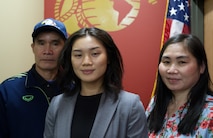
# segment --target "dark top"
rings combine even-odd
[[[7,79],[0,84],[0,138],[43,138],[43,134],[46,114],[49,104],[51,98],[56,95],[60,93],[57,87],[56,82],[48,82],[41,77],[35,70],[35,65],[33,65],[31,69],[27,72],[19,74],[13,77]]]
[[[47,96],[49,101],[51,101],[52,98],[57,95],[60,94],[57,84],[57,81],[53,80],[54,81],[47,81],[39,75],[37,71],[36,72],[35,67],[33,67],[32,70],[32,75],[34,78],[34,80],[36,80],[38,84],[39,87],[40,85],[40,87],[46,95]]]
[[[71,138],[89,138],[90,133],[93,125],[93,123],[95,119],[99,104],[100,100],[102,94],[95,95],[91,96],[81,96],[79,93],[76,103],[73,118],[71,128]]]

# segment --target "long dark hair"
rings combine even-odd
[[[76,41],[77,40],[88,35],[93,37],[103,44],[107,52],[107,58],[108,60],[107,69],[104,75],[104,79],[103,84],[104,92],[109,93],[113,93],[117,96],[117,95],[123,87],[122,84],[123,70],[124,72],[123,65],[123,61],[120,53],[118,48],[114,42],[111,36],[105,31],[98,28],[92,27],[90,28],[83,28],[77,31],[71,35],[65,43],[65,45],[59,58],[59,64],[63,67],[63,71],[59,74],[59,82],[60,87],[63,92],[73,94],[80,91],[81,89],[81,82],[79,78],[74,73],[71,61],[71,53],[73,45]]]
[[[187,134],[192,133],[203,110],[203,109],[205,102],[205,98],[207,94],[212,95],[212,91],[210,89],[210,83],[212,83],[210,79],[210,75],[209,75],[207,59],[203,44],[201,42],[196,36],[189,34],[179,34],[177,35],[172,37],[164,44],[160,53],[159,60],[159,64],[160,64],[163,53],[170,44],[179,43],[181,42],[196,59],[197,63],[199,67],[205,65],[205,69],[204,73],[201,74],[199,79],[195,86],[190,90],[189,94],[189,98],[188,102],[189,106],[188,110],[186,114],[183,118],[178,125],[178,132],[182,134]],[[169,90],[163,81],[159,73],[159,71],[157,77],[157,82],[155,92],[154,94],[155,98],[155,105],[148,118],[148,125],[150,132],[152,132],[156,133],[160,131],[163,125],[164,118],[167,111],[167,108],[171,99],[173,96],[171,90]]]

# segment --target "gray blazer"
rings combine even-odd
[[[104,92],[102,95],[96,116],[90,135],[90,138],[148,138],[148,133],[145,113],[144,108],[141,101],[139,96],[135,94],[124,91],[121,91],[119,95],[118,100],[114,102],[113,99],[113,95],[106,95]],[[53,98],[48,109],[46,117],[45,125],[44,138],[70,138],[71,130],[71,124],[74,110],[77,97],[78,93],[73,96],[66,96],[64,93]]]

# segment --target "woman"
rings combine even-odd
[[[109,34],[103,30],[96,28],[83,28],[72,34],[66,42],[60,58],[60,63],[64,69],[63,74],[61,74],[61,81],[60,85],[64,93],[54,98],[51,103],[47,113],[44,136],[46,138],[103,138],[125,138],[129,137],[133,138],[144,138],[148,137],[146,118],[144,108],[138,95],[124,91],[122,88],[123,64],[121,55],[117,47]]]
[[[208,67],[206,55],[204,47],[198,38],[192,35],[183,34],[179,34],[169,39],[164,45],[160,53],[157,83],[154,95],[149,104],[146,111],[147,119],[148,120],[149,136],[150,138],[159,137],[172,138],[170,137],[186,138],[199,137],[208,138],[213,137],[213,95],[210,89],[210,81],[211,83]]]

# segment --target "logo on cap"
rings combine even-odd
[[[53,20],[49,19],[47,19],[41,22],[43,23],[40,24],[45,25],[56,26],[56,24]]]

